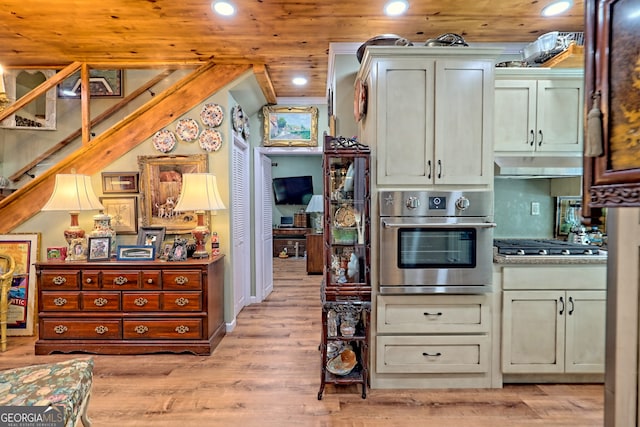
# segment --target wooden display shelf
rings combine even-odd
[[[584,46],[579,46],[572,42],[566,50],[551,58],[542,64],[541,67],[558,68],[584,68]]]

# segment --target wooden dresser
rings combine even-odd
[[[297,255],[299,257],[303,257],[306,250],[306,235],[312,230],[308,228],[286,227],[284,228],[274,228],[272,233],[273,237],[273,256],[278,257],[281,252],[286,248],[288,256],[293,257]]]
[[[35,345],[35,354],[41,355],[56,352],[86,352],[100,354],[141,354],[163,352],[189,352],[199,355],[210,355],[225,334],[224,316],[224,256],[201,260],[191,259],[181,262],[142,261],[134,262],[111,261],[99,262],[36,262],[38,289],[39,337]]]

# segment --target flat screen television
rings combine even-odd
[[[296,177],[285,177],[273,178],[273,186],[275,205],[307,205],[309,202],[313,194],[313,185],[312,176],[298,176]]]

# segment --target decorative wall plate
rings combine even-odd
[[[244,113],[242,109],[239,105],[237,105],[233,107],[232,114],[232,123],[234,131],[238,133],[242,133],[244,126]]]
[[[199,140],[200,147],[204,150],[208,152],[213,152],[217,151],[221,148],[222,142],[222,137],[219,131],[212,129],[204,129],[200,135]]]
[[[244,118],[243,129],[242,133],[245,140],[249,140],[250,134],[250,130],[249,117],[245,115]]]
[[[172,150],[177,142],[174,134],[170,130],[164,129],[155,133],[152,139],[153,144],[156,150],[161,152],[166,153]]]
[[[210,127],[217,127],[221,125],[223,121],[224,115],[221,105],[210,103],[204,105],[200,114],[200,117],[203,124]]]
[[[354,99],[354,116],[356,121],[358,122],[363,119],[366,114],[367,106],[367,88],[362,80],[358,78],[355,82]]]
[[[181,119],[177,122],[176,129],[176,133],[179,139],[183,141],[189,142],[195,140],[198,136],[199,131],[199,127],[197,123],[194,119],[186,118],[188,119]]]

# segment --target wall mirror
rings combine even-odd
[[[56,88],[54,87],[25,106],[12,115],[2,121],[2,127],[17,129],[43,129],[52,130],[56,129]],[[5,73],[6,91],[7,96],[12,103],[19,99],[37,87],[55,74],[55,70],[7,70]]]

